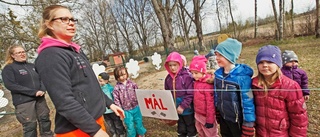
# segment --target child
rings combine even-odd
[[[215,72],[214,85],[215,95],[214,99],[217,112],[216,113],[217,121],[220,122],[220,129],[222,137],[230,137],[249,136],[253,136],[254,134],[255,110],[251,88],[251,78],[253,74],[253,70],[247,65],[243,64],[236,64],[236,60],[238,59],[241,52],[242,44],[235,39],[227,38],[226,40],[217,45],[215,52],[217,61],[220,68]]]
[[[108,128],[112,136],[113,137],[117,137],[119,134],[119,137],[125,137],[125,129],[123,125],[122,120],[110,109],[106,108],[106,111],[103,116],[109,128]],[[99,82],[104,93],[112,100],[113,100],[112,92],[113,92],[114,87],[110,84],[109,83],[109,77],[108,73],[104,72],[103,72],[98,75],[99,79]]]
[[[254,95],[256,108],[256,112],[257,118],[255,126],[256,130],[256,136],[285,137],[290,137],[288,136],[297,137],[306,137],[307,135],[308,118],[307,116],[306,107],[300,86],[293,80],[283,75],[280,69],[282,65],[281,56],[281,50],[276,46],[268,45],[260,48],[256,57],[256,61],[258,70],[258,75],[253,78],[252,85],[252,89],[254,89]]]
[[[308,100],[309,98],[310,91],[308,88],[308,77],[305,71],[299,68],[298,67],[298,57],[293,50],[285,50],[282,54],[282,62],[284,66],[281,69],[281,70],[283,74],[291,79],[292,79],[298,83],[302,89],[303,95],[305,100]]]
[[[142,115],[139,108],[135,89],[139,89],[138,88],[137,84],[128,79],[128,73],[125,67],[116,67],[114,70],[114,74],[116,81],[117,79],[117,84],[115,85],[113,93],[112,92],[114,99],[114,103],[118,106],[122,107],[125,113],[124,123],[125,123],[127,130],[127,137],[134,137],[138,134],[139,137],[145,136],[146,130],[143,125]]]
[[[171,52],[167,58],[165,63],[165,67],[169,74],[166,76],[164,85],[166,90],[171,90],[176,104],[178,116],[179,117],[178,122],[177,132],[179,137],[194,136],[196,136],[197,132],[195,126],[194,112],[192,103],[193,101],[193,79],[191,75],[188,70],[184,67],[183,66],[183,62],[180,54],[176,52]]]
[[[206,82],[206,79],[211,78],[211,74],[206,74],[207,69],[206,68],[206,64],[207,60],[204,56],[200,55],[198,56],[194,56],[191,62],[190,66],[190,70],[194,79],[195,79],[194,86],[194,108],[195,112],[196,128],[198,132],[199,137],[218,137],[218,130],[215,117],[215,111],[213,93],[213,85]]]

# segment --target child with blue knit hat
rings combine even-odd
[[[218,44],[215,51],[217,62],[220,68],[215,71],[214,86],[214,99],[216,110],[216,116],[217,120],[220,124],[220,130],[222,137],[239,136],[246,136],[253,137],[254,135],[255,109],[253,99],[253,95],[251,89],[251,78],[253,74],[253,69],[245,64],[237,64],[236,62],[239,58],[242,48],[242,43],[235,39],[227,38],[226,40]]]

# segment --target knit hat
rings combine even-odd
[[[262,47],[258,50],[258,52],[256,58],[256,62],[257,66],[262,60],[263,62],[263,60],[272,62],[279,66],[280,68],[282,67],[281,50],[280,51],[279,47],[272,45],[267,45]]]
[[[198,71],[202,73],[206,73],[207,69],[206,71],[206,67],[207,59],[204,57],[206,56],[200,55],[199,56],[195,56],[193,57],[189,67],[190,72],[192,70]]]
[[[298,57],[295,53],[294,51],[290,50],[285,50],[282,54],[282,63],[285,64],[291,61],[297,61],[298,63]]]
[[[218,44],[215,51],[216,52],[220,53],[220,54],[233,64],[235,64],[237,59],[239,58],[242,48],[242,43],[235,39],[229,38],[226,39],[226,40]]]
[[[98,75],[100,79],[101,78],[104,80],[109,80],[109,74],[105,72],[103,72]]]

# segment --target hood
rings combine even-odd
[[[74,51],[75,50],[78,54],[80,51],[81,46],[80,48],[80,46],[72,42],[70,43],[66,43],[56,39],[49,37],[43,37],[41,40],[41,44],[38,48],[37,50],[38,54],[46,48],[51,47],[63,47],[68,48],[72,47]]]
[[[179,67],[177,72],[178,74],[181,69],[182,69],[183,65],[183,61],[181,55],[177,52],[173,52],[169,54],[166,60],[165,64],[165,68],[172,78],[174,78],[175,74],[171,73],[170,69],[169,68],[168,62],[173,61],[177,62],[179,63]]]

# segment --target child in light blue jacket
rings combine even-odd
[[[110,132],[112,137],[117,137],[118,135],[121,137],[125,137],[125,128],[123,124],[121,119],[110,109],[106,108],[106,111],[103,116],[109,128],[108,128]],[[113,96],[112,93],[114,88],[109,82],[109,75],[105,72],[103,72],[98,75],[98,79],[102,89],[105,94],[112,100],[113,100]]]

